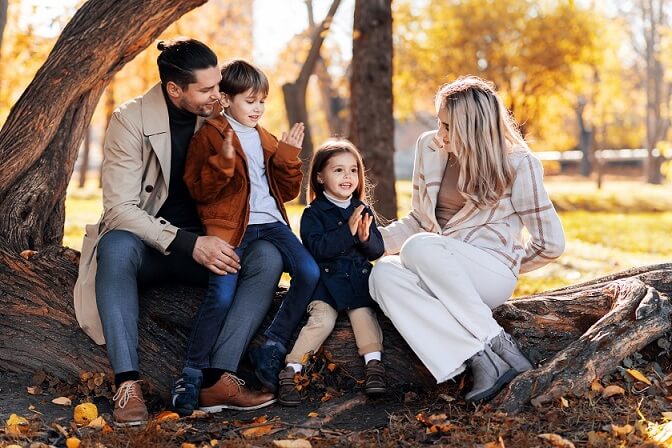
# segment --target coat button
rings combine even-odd
[[[160,219],[159,221],[161,225],[162,224],[163,225],[167,223],[164,219]]]
[[[337,224],[339,225],[337,226],[342,226],[343,224],[342,220],[341,222],[340,220]]]
[[[329,268],[324,268],[324,271],[328,273],[329,272]]]
[[[154,187],[152,185],[148,185],[145,187],[145,191],[148,193],[151,193],[153,191]]]
[[[368,273],[368,269],[364,268],[363,270],[362,268],[362,273],[364,274]]]

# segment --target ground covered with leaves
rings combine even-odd
[[[608,376],[595,380],[589,390],[576,390],[572,396],[562,397],[552,404],[539,408],[530,407],[519,414],[511,415],[499,411],[490,404],[468,405],[463,400],[464,394],[470,387],[468,374],[430,390],[421,390],[410,385],[394,387],[382,397],[370,398],[363,395],[361,380],[352,377],[322,355],[314,359],[305,375],[296,378],[296,384],[304,395],[303,404],[295,408],[287,408],[277,405],[251,412],[224,412],[213,415],[199,413],[189,418],[181,418],[165,409],[161,397],[147,389],[153,420],[145,427],[134,429],[118,429],[112,424],[109,398],[114,391],[103,373],[83,372],[78,383],[68,384],[50,377],[48,373],[39,372],[31,376],[0,373],[0,417],[4,422],[0,435],[0,447],[158,447],[178,447],[182,448],[224,446],[287,447],[368,446],[397,447],[426,445],[493,448],[512,447],[579,447],[672,446],[672,373],[672,359],[669,355],[669,341],[664,338],[658,341],[659,346],[625,360],[619,368]]]

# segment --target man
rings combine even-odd
[[[207,285],[208,270],[218,274],[237,272],[242,267],[233,247],[218,237],[203,235],[195,205],[183,183],[184,162],[192,135],[204,118],[212,115],[220,96],[218,85],[221,78],[215,54],[204,44],[192,39],[158,43],[160,54],[157,60],[161,82],[144,95],[119,107],[111,118],[104,143],[103,182],[103,215],[98,224],[87,226],[82,248],[79,275],[75,289],[75,310],[80,327],[99,344],[105,343],[118,390],[113,400],[115,424],[126,426],[142,424],[148,416],[141,390],[137,351],[138,341],[138,286],[174,280]],[[235,374],[242,355],[269,307],[282,269],[282,257],[270,243],[261,242],[251,249],[244,260],[234,304],[228,314],[211,355],[211,368],[204,371],[201,400],[210,410],[258,408],[273,402],[273,394],[248,390]]]

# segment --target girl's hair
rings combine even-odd
[[[437,113],[445,108],[448,114],[448,131],[451,148],[460,164],[460,173],[457,187],[464,198],[473,202],[478,208],[489,208],[497,203],[514,180],[515,174],[507,155],[515,150],[529,150],[514,120],[504,105],[492,84],[475,76],[464,76],[439,88],[435,100]]]
[[[308,195],[310,201],[314,200],[318,193],[324,192],[324,185],[318,182],[318,173],[324,169],[331,158],[339,154],[345,153],[349,153],[353,155],[357,161],[358,173],[358,188],[353,192],[353,196],[370,205],[368,200],[369,196],[369,185],[365,176],[363,160],[359,151],[353,143],[346,139],[328,139],[314,152],[309,171],[309,184]]]

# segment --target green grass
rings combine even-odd
[[[521,276],[515,293],[517,297],[576,283],[637,266],[672,261],[672,193],[669,185],[657,186],[648,185],[633,181],[620,181],[606,182],[602,189],[598,190],[593,182],[575,178],[561,177],[550,177],[546,182],[549,193],[560,214],[567,240],[566,252],[558,261],[538,270]],[[95,184],[87,184],[83,190],[70,187],[66,201],[65,245],[79,250],[85,224],[96,222],[102,210],[101,195]],[[399,215],[404,216],[410,207],[411,182],[401,180],[397,185]],[[294,201],[287,206],[291,227],[297,231],[303,207]]]

